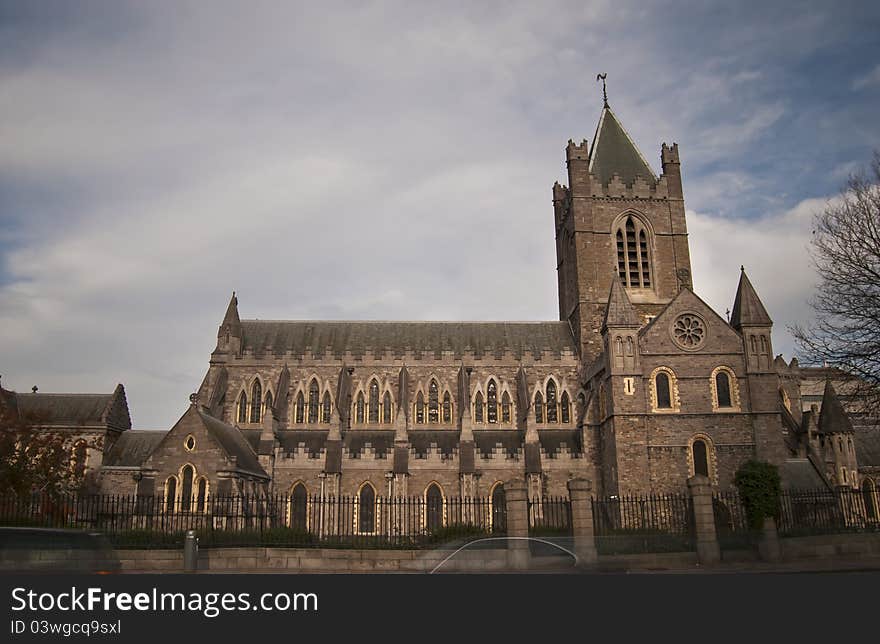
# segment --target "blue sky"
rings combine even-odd
[[[0,2],[0,373],[5,387],[51,391],[108,391],[125,383],[137,428],[168,428],[183,410],[205,371],[229,293],[238,290],[242,317],[364,319],[555,319],[557,311],[550,186],[565,179],[564,143],[592,137],[602,102],[596,72],[607,72],[610,104],[656,171],[661,141],[678,142],[681,152],[696,291],[721,313],[730,305],[743,263],[775,321],[775,351],[794,354],[786,325],[806,319],[813,277],[807,255],[811,218],[880,144],[880,4],[868,2],[608,3],[248,3]]]

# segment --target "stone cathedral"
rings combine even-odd
[[[95,464],[102,492],[151,494],[268,492],[273,494],[358,495],[368,486],[376,496],[491,496],[499,484],[514,477],[527,480],[530,496],[564,495],[570,478],[588,478],[599,495],[682,491],[693,473],[706,474],[717,489],[731,488],[736,468],[753,457],[778,464],[787,487],[861,486],[851,423],[831,385],[825,388],[821,411],[801,405],[802,369],[773,355],[771,317],[743,270],[728,321],[710,308],[693,290],[678,145],[660,147],[660,175],[656,175],[606,101],[592,142],[569,142],[565,150],[569,184],[552,186],[558,276],[559,322],[407,322],[264,320],[242,318],[240,312],[255,314],[233,294],[219,328],[206,374],[189,408],[170,431],[111,430]]]

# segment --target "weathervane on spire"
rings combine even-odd
[[[609,108],[607,97],[606,84],[607,73],[601,73],[597,75],[597,81],[602,80],[603,86],[603,96],[604,108]]]

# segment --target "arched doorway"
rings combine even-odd
[[[290,501],[290,527],[296,530],[306,531],[307,526],[307,491],[305,487],[302,483],[297,483],[292,490]]]
[[[432,483],[427,489],[425,494],[426,506],[426,527],[429,533],[435,531],[443,526],[443,496],[439,487],[436,483]]]

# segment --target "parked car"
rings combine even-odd
[[[67,572],[104,574],[119,572],[120,562],[107,538],[99,533],[78,530],[24,527],[10,527],[0,526],[0,572],[26,572],[49,573]]]

